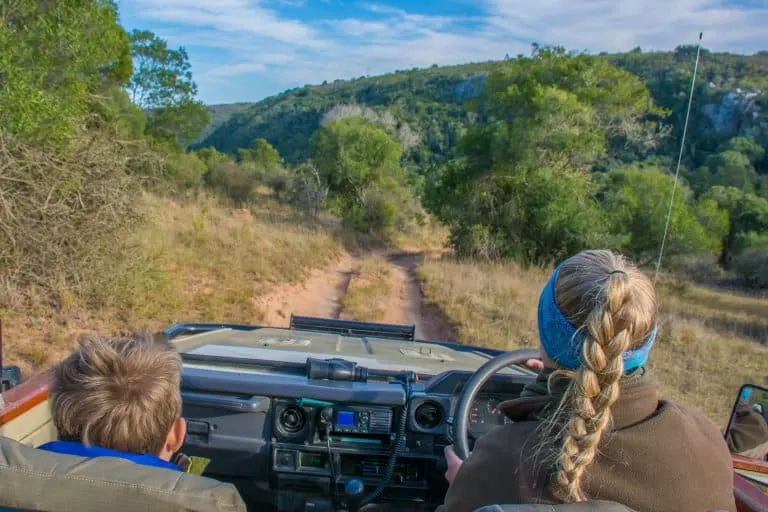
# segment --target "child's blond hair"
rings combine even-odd
[[[146,336],[107,338],[95,338],[81,342],[80,348],[57,366],[50,396],[53,418],[60,441],[75,441],[129,453],[158,455],[163,449],[168,435],[174,423],[181,415],[180,381],[181,377],[181,359],[174,347],[168,343],[154,341]]]

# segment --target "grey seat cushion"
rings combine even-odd
[[[7,438],[0,437],[0,507],[51,512],[102,512],[106,510],[110,512],[171,512],[182,511],[205,512],[246,512],[245,505],[235,486],[208,478],[160,468],[142,466],[128,460],[109,457],[87,458],[38,450]]]
[[[605,501],[588,501],[578,503],[551,505],[527,504],[505,505],[492,505],[481,507],[473,512],[588,512],[592,511],[601,512],[633,512],[632,509],[618,503]]]

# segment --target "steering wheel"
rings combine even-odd
[[[471,407],[479,391],[488,379],[501,369],[513,364],[525,363],[528,359],[537,359],[541,356],[537,349],[523,349],[503,353],[490,360],[478,369],[463,387],[459,398],[454,416],[454,446],[456,455],[463,461],[469,456],[468,423]]]

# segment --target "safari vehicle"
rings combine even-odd
[[[454,443],[459,457],[466,457],[475,439],[509,420],[498,409],[499,402],[519,396],[524,385],[537,375],[523,364],[539,354],[534,350],[503,351],[451,343],[415,340],[415,327],[292,316],[288,328],[219,324],[177,324],[164,331],[164,336],[177,346],[183,357],[182,397],[188,433],[182,452],[210,460],[203,476],[137,466],[129,461],[105,458],[87,460],[33,449],[56,436],[47,401],[50,371],[20,384],[9,382],[0,416],[0,477],[16,489],[13,503],[0,495],[0,506],[46,511],[199,510],[309,511],[356,510],[370,503],[387,503],[395,510],[432,510],[442,503],[447,487],[443,447]],[[734,454],[734,490],[740,511],[768,511],[765,481],[768,471],[767,462]],[[628,510],[618,505],[604,503],[600,509],[591,504],[571,504],[541,510]],[[538,510],[537,505],[501,505],[491,510]]]

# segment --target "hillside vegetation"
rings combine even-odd
[[[450,244],[459,256],[514,259],[525,265],[551,264],[583,248],[601,246],[623,251],[645,266],[656,259],[665,228],[677,154],[680,145],[696,48],[683,46],[672,52],[632,52],[594,56],[535,46],[532,55],[502,61],[413,70],[295,89],[260,102],[233,115],[196,146],[235,154],[258,140],[274,146],[288,165],[315,166],[328,189],[328,207],[357,229],[402,227],[410,217],[420,223],[428,212],[450,229]],[[665,246],[665,268],[709,285],[732,284],[758,289],[768,288],[768,100],[768,56],[762,52],[752,57],[703,51],[679,186],[671,212],[669,236]],[[377,130],[394,142],[384,160],[361,154],[361,148],[375,149],[365,141]]]
[[[207,105],[207,109],[210,115],[210,123],[204,128],[195,141],[195,143],[203,142],[210,134],[222,124],[229,120],[233,115],[246,109],[254,105],[251,103],[235,103],[233,104],[225,104]]]
[[[336,105],[355,104],[388,111],[398,123],[407,123],[418,136],[418,142],[406,155],[407,161],[421,167],[449,158],[464,130],[474,119],[464,108],[465,101],[480,95],[488,74],[515,61],[509,60],[399,71],[385,75],[364,77],[296,88],[263,100],[236,112],[224,122],[219,122],[211,134],[195,147],[213,146],[222,151],[233,152],[259,138],[265,138],[291,163],[305,161],[310,155],[309,138],[320,125],[324,115]],[[748,120],[751,108],[765,112],[768,90],[768,55],[763,53],[751,56],[706,52],[702,55],[692,126],[691,139],[704,141],[708,145],[693,144],[689,145],[689,157],[706,157],[714,138],[727,138],[756,127],[737,125]],[[673,114],[665,122],[675,133],[663,150],[668,156],[677,149],[676,140],[681,133],[692,73],[695,48],[682,46],[676,52],[643,52],[639,49],[619,54],[603,54],[599,57],[639,77],[647,86],[657,104]],[[758,130],[761,145],[768,143],[765,119]],[[738,88],[743,89],[748,98],[733,92]],[[225,106],[215,106],[222,113]]]

